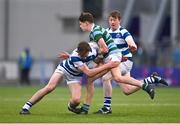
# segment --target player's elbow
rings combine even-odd
[[[137,50],[137,45],[135,43],[134,48],[136,52]]]
[[[129,47],[131,52],[133,52],[133,53],[137,51],[137,47],[132,46],[130,47]]]
[[[104,48],[103,51],[104,53],[108,53],[108,48]]]

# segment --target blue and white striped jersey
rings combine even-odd
[[[109,28],[107,29],[106,29],[113,39],[117,46],[121,51],[123,56],[126,57],[132,57],[132,53],[130,52],[127,42],[126,42],[128,38],[132,38],[131,34],[124,28],[120,26],[117,30],[113,31]]]
[[[72,52],[70,56],[67,60],[63,60],[60,64],[60,66],[64,68],[68,73],[74,76],[81,76],[83,75],[82,71],[77,68],[81,66],[84,64],[88,65],[91,62],[97,57],[98,53],[98,48],[95,47],[91,44],[90,44],[91,48],[91,52],[89,52],[88,56],[84,59],[80,58],[80,57],[77,52],[77,49],[76,49]]]

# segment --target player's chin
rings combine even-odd
[[[82,28],[81,29],[82,31],[86,31],[86,29]]]

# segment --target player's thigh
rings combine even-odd
[[[120,53],[116,53],[112,54],[108,55],[109,56],[105,58],[104,61],[106,64],[108,61],[121,62],[122,56],[122,54]]]
[[[111,69],[111,73],[113,77],[114,80],[120,79],[122,75],[121,72],[121,70],[120,65],[116,67]]]
[[[118,85],[120,86],[121,89],[123,90],[123,91],[128,89],[133,86],[132,85],[126,84],[125,83],[118,83]],[[130,72],[127,73],[124,76],[129,76],[130,77]],[[133,87],[134,87],[134,86]]]
[[[81,86],[80,82],[76,82],[78,83],[72,83],[68,84],[68,85],[71,95],[72,98],[80,98],[81,96],[81,90],[82,86]]]
[[[102,79],[103,83],[108,80],[111,80],[112,79],[112,75],[110,70],[109,72],[107,72],[104,76],[103,74]]]
[[[63,77],[63,74],[55,72],[54,72],[49,81],[47,85],[47,87],[55,88],[58,84],[60,80],[61,81]]]
[[[130,76],[130,72],[132,68],[133,64],[134,63],[128,60],[125,62],[120,63],[118,67],[111,69],[111,72],[109,72],[103,76],[103,77],[104,80],[108,80],[116,77],[120,78],[122,76],[120,75],[126,76]]]
[[[111,72],[113,79],[119,82],[121,81],[121,71],[120,66],[122,55],[121,53],[113,53],[115,54],[108,55],[108,57],[104,59],[104,62],[107,63],[109,61],[113,61],[117,63],[119,65],[116,67],[111,69]]]

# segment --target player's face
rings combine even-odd
[[[109,24],[111,28],[113,31],[118,29],[118,28],[120,24],[120,20],[117,18],[111,17],[110,15],[109,20]]]
[[[86,22],[79,22],[80,27],[82,30],[83,31],[88,31],[88,23]]]

